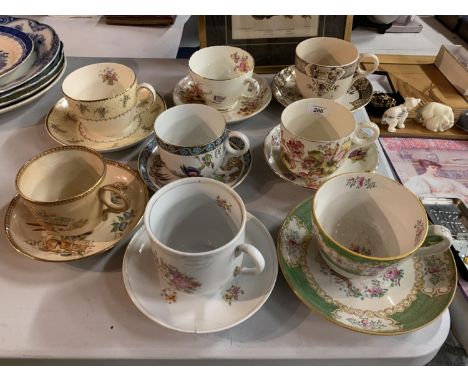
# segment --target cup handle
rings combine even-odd
[[[152,106],[155,102],[157,97],[156,94],[156,92],[153,86],[148,83],[142,83],[137,85],[137,91],[136,89],[137,95],[138,98],[138,94],[141,90],[145,89],[151,93],[153,99],[152,99],[151,103],[147,106],[148,108]]]
[[[379,65],[379,60],[377,56],[373,54],[364,53],[366,54],[360,54],[359,64],[358,62],[357,70],[356,70],[358,75],[354,77],[353,82],[360,78],[364,77],[370,74],[371,74],[377,70]],[[372,62],[372,68],[369,70],[365,70],[360,67],[360,62],[365,58],[370,58]]]
[[[429,225],[428,232],[425,240],[421,247],[417,250],[416,255],[422,255],[431,254],[443,252],[449,249],[452,243],[452,236],[450,232],[446,227],[439,225]]]
[[[230,155],[235,156],[241,156],[245,154],[249,150],[250,146],[250,142],[247,136],[243,133],[236,131],[229,131],[228,136],[224,143],[225,148]],[[237,149],[233,147],[232,146],[230,140],[231,137],[236,137],[243,141],[244,145],[244,149]]]
[[[377,140],[379,136],[380,132],[379,128],[375,123],[371,122],[360,122],[362,123],[358,123],[357,128],[352,139],[352,143],[355,148],[361,147],[365,147],[371,144]],[[372,130],[372,135],[368,137],[366,133],[364,138],[361,138],[357,136],[358,131],[365,129],[366,128],[368,128]]]
[[[257,248],[252,245],[248,244],[241,244],[237,246],[235,253],[235,257],[237,257],[243,253],[249,256],[253,261],[255,263],[255,267],[251,268],[246,267],[242,267],[239,272],[241,274],[248,274],[252,275],[259,274],[264,270],[265,266],[265,261],[263,256]]]
[[[242,95],[244,97],[250,98],[258,96],[260,92],[260,86],[257,80],[252,78],[246,78],[244,82],[244,85],[248,85]]]
[[[122,191],[111,185],[103,185],[99,190],[98,196],[100,201],[108,208],[103,209],[102,214],[102,219],[106,220],[109,212],[115,213],[119,213],[127,210],[130,205],[128,199]],[[114,203],[110,198],[106,197],[106,192],[114,193],[121,199],[122,203],[120,204]]]

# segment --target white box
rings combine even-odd
[[[437,55],[434,63],[454,87],[464,96],[468,96],[468,51],[462,45],[442,45]]]

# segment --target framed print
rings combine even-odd
[[[335,37],[349,40],[352,27],[352,16],[285,15],[264,16],[260,15],[234,15],[230,16],[199,16],[199,35],[201,48],[216,45],[230,45],[239,47],[249,52],[255,60],[255,72],[275,72],[286,66],[294,64],[295,49],[298,43],[307,38],[321,36]]]

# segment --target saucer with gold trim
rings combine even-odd
[[[127,166],[115,161],[106,160],[107,169],[104,184],[110,184],[119,189],[126,195],[130,205],[127,211],[119,213],[108,213],[107,219],[94,228],[92,232],[77,236],[62,236],[54,232],[49,232],[43,229],[29,210],[22,201],[21,197],[17,194],[10,203],[5,218],[5,227],[6,235],[11,245],[20,253],[33,259],[52,262],[64,262],[77,260],[100,254],[112,248],[127,239],[138,225],[142,219],[148,198],[148,192],[145,184],[137,172]]]
[[[156,101],[148,108],[150,100],[150,92],[143,92],[144,96],[139,101],[137,105],[138,110],[129,129],[127,134],[121,137],[111,138],[98,135],[87,130],[75,117],[70,111],[68,103],[65,98],[61,98],[52,108],[49,112],[46,118],[45,123],[48,134],[57,142],[63,145],[82,145],[100,152],[109,152],[121,150],[137,144],[143,141],[153,134],[153,125],[155,120],[163,111],[167,109],[164,99],[157,93]]]
[[[342,165],[330,176],[319,179],[309,179],[298,176],[289,171],[283,162],[280,155],[281,151],[280,144],[281,135],[280,126],[278,125],[269,132],[264,142],[264,153],[265,159],[272,171],[281,178],[292,183],[308,189],[315,190],[319,188],[321,184],[331,177],[339,174],[355,172],[375,172],[379,164],[379,153],[375,142],[367,147],[351,149]],[[366,134],[359,131],[358,135]]]
[[[278,102],[285,107],[294,102],[304,98],[296,86],[295,66],[293,65],[283,69],[273,77],[272,84],[272,91],[273,95]],[[364,77],[355,81],[343,96],[334,100],[344,106],[352,112],[356,111],[367,105],[371,100],[373,93],[373,89],[372,85],[368,79]]]
[[[369,334],[384,335],[395,335],[413,331],[424,327],[439,317],[450,304],[455,294],[457,282],[457,273],[454,260],[450,251],[409,257],[405,262],[390,266],[374,276],[358,276],[347,278],[336,273],[328,267],[319,252],[314,232],[315,228],[311,218],[312,197],[301,203],[290,212],[284,221],[279,233],[277,242],[278,260],[284,276],[291,288],[302,302],[311,309],[335,324],[351,330]]]

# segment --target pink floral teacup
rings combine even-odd
[[[237,47],[225,46],[214,46],[203,48],[192,55],[189,61],[190,75],[193,82],[192,89],[197,95],[203,99],[205,104],[220,110],[229,110],[235,107],[238,101],[242,97],[254,97],[258,95],[260,91],[260,86],[257,80],[252,78],[254,66],[254,60],[249,53]]]
[[[331,175],[341,166],[351,149],[367,146],[375,141],[379,135],[379,128],[375,123],[369,122],[356,124],[352,113],[343,106],[331,100],[315,98],[311,98],[294,102],[283,110],[281,118],[281,157],[285,165],[291,172],[312,182],[316,182]],[[369,128],[373,135],[362,138],[357,137],[358,131]]]
[[[144,222],[151,248],[156,260],[160,276],[173,290],[188,294],[213,294],[228,286],[238,274],[247,274],[256,275],[263,271],[265,264],[264,256],[253,246],[245,242],[245,228],[247,220],[247,213],[241,197],[230,187],[216,180],[205,178],[183,178],[165,186],[155,193],[146,206]],[[249,257],[254,267],[242,266],[244,254]]]

